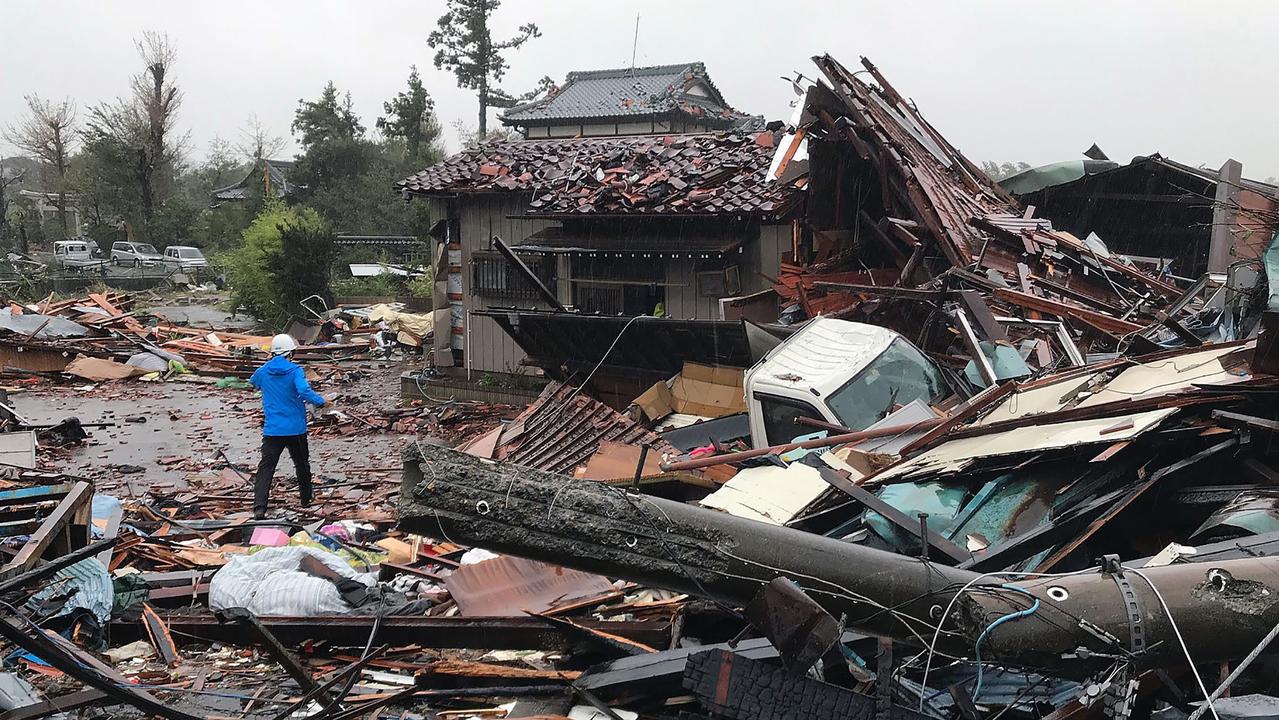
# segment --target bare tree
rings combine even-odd
[[[19,172],[10,176],[5,172],[4,160],[0,157],[0,240],[8,240],[9,233],[8,220],[10,202],[8,194],[9,187],[22,182],[24,173]]]
[[[269,159],[280,153],[285,148],[285,141],[283,137],[273,134],[263,126],[256,114],[250,114],[246,126],[240,130],[241,141],[235,144],[236,151],[245,157],[256,162],[265,159]]]
[[[64,237],[70,234],[67,212],[67,175],[69,167],[69,160],[76,137],[76,108],[74,102],[68,99],[58,103],[45,100],[34,94],[25,97],[28,107],[27,115],[18,123],[7,128],[3,136],[15,146],[41,160],[52,175],[53,182],[45,184],[48,191],[50,183],[57,197],[56,204]]]
[[[163,193],[171,187],[180,164],[187,138],[176,134],[176,117],[184,95],[174,82],[172,74],[176,53],[167,36],[148,31],[135,43],[145,69],[131,77],[131,97],[99,105],[91,110],[85,134],[87,146],[102,143],[110,146],[128,163],[128,172],[144,218],[149,221],[161,202]]]

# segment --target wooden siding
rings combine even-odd
[[[558,225],[558,221],[520,217],[531,198],[526,192],[463,195],[454,201],[462,247],[464,306],[467,312],[467,366],[474,372],[530,373],[534,370],[522,364],[526,356],[514,341],[491,319],[470,315],[471,311],[491,307],[546,307],[543,303],[525,299],[487,298],[475,294],[471,274],[473,253],[489,251],[489,240],[494,234],[513,245],[548,227]],[[763,276],[776,277],[779,271],[781,255],[791,248],[791,226],[787,224],[752,226],[740,252],[731,257],[740,267],[741,294],[748,294],[772,286]],[[666,263],[666,311],[668,316],[683,319],[720,319],[719,298],[699,296],[693,259],[667,258]],[[557,291],[563,303],[571,302],[567,258],[559,258]],[[446,213],[444,200],[434,200],[433,215],[443,217]]]
[[[496,234],[509,244],[519,243],[530,235],[556,223],[550,221],[517,217],[525,211],[532,196],[526,193],[464,195],[455,201],[461,238],[464,293],[464,307],[467,312],[466,366],[475,372],[530,373],[534,370],[522,364],[526,356],[516,343],[491,319],[470,315],[471,311],[495,306],[546,307],[543,303],[526,299],[486,298],[475,294],[471,279],[472,256],[476,251],[488,251],[490,238]]]

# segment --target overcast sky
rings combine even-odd
[[[785,3],[770,1],[699,2],[687,0],[508,0],[493,19],[500,38],[522,22],[536,21],[544,35],[508,56],[511,68],[503,87],[516,94],[529,88],[544,74],[561,81],[568,71],[629,66],[637,11],[640,16],[636,61],[640,66],[702,60],[728,102],[741,110],[771,118],[787,118],[792,92],[778,77],[798,71],[816,77],[810,56],[828,52],[852,68],[863,54],[873,60],[901,93],[913,99],[928,119],[972,159],[1043,163],[1075,158],[1094,141],[1118,162],[1157,151],[1184,163],[1218,166],[1229,156],[1243,162],[1245,175],[1257,178],[1279,175],[1279,143],[1274,139],[1279,97],[1274,91],[1274,38],[1279,37],[1279,6],[1267,0],[996,1],[904,0]],[[476,124],[475,96],[455,87],[452,76],[434,68],[426,38],[444,8],[444,0],[299,0],[192,2],[0,0],[0,125],[17,120],[26,94],[74,98],[82,108],[122,94],[139,64],[132,38],[149,29],[167,33],[178,51],[177,79],[185,94],[179,125],[190,130],[194,160],[203,156],[214,136],[234,141],[251,113],[277,134],[286,136],[299,99],[316,97],[327,80],[350,92],[366,126],[372,128],[383,102],[403,88],[410,64],[417,64],[446,127],[457,119]],[[449,149],[457,148],[457,133],[448,128]]]

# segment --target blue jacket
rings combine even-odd
[[[303,369],[283,355],[277,355],[262,366],[251,376],[250,382],[262,392],[264,419],[263,436],[285,436],[306,434],[307,430],[305,402],[319,407],[325,404],[324,398],[312,390],[304,376]]]

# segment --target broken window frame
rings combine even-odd
[[[487,298],[501,298],[537,300],[541,298],[540,294],[519,272],[515,267],[497,252],[476,251],[471,254],[470,262],[471,276],[471,294]],[[538,254],[520,255],[526,265],[549,287],[554,287],[557,281],[556,274],[556,262],[554,257]]]

